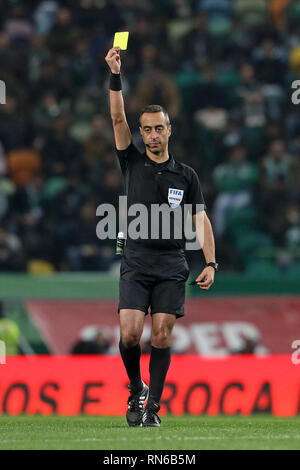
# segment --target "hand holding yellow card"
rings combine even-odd
[[[130,32],[117,32],[116,34],[115,32],[113,47],[120,47],[121,50],[126,50],[127,48],[129,33]]]

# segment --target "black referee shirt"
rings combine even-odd
[[[127,196],[128,209],[134,204],[142,204],[146,206],[148,210],[148,238],[131,239],[129,230],[127,236],[127,246],[133,249],[142,251],[143,248],[157,250],[164,250],[185,249],[184,223],[185,225],[183,206],[185,204],[190,204],[192,215],[198,211],[196,205],[201,203],[200,210],[205,210],[206,208],[198,176],[194,170],[186,164],[176,161],[169,152],[169,161],[161,163],[157,163],[153,161],[145,153],[140,153],[132,142],[126,150],[116,150],[125,182],[125,192]],[[174,236],[174,228],[171,223],[169,239],[163,239],[161,228],[159,230],[158,237],[151,237],[151,209],[152,204],[166,204],[175,210],[182,210],[182,217],[181,238],[177,240]],[[140,215],[137,212],[136,216],[128,217],[128,228],[131,221]],[[173,215],[171,210],[171,221]]]

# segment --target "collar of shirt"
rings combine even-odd
[[[144,165],[147,166],[151,165],[154,168],[158,170],[163,170],[167,169],[176,173],[180,173],[179,169],[177,168],[178,166],[172,154],[170,152],[169,154],[169,158],[166,162],[158,163],[152,160],[147,156],[146,152],[143,153],[143,154],[145,161]]]

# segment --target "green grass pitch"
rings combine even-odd
[[[198,416],[170,416],[162,417],[162,424],[160,428],[129,428],[124,417],[111,417],[81,416],[75,417],[15,416],[0,416],[0,449],[21,450],[135,450],[139,449],[150,450],[172,450],[265,449],[300,449],[300,416],[291,418],[279,418],[263,415],[246,417],[236,416],[220,416],[216,417]]]

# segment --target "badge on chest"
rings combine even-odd
[[[183,198],[184,190],[169,188],[168,193],[168,202],[171,208],[175,208],[179,206]]]

